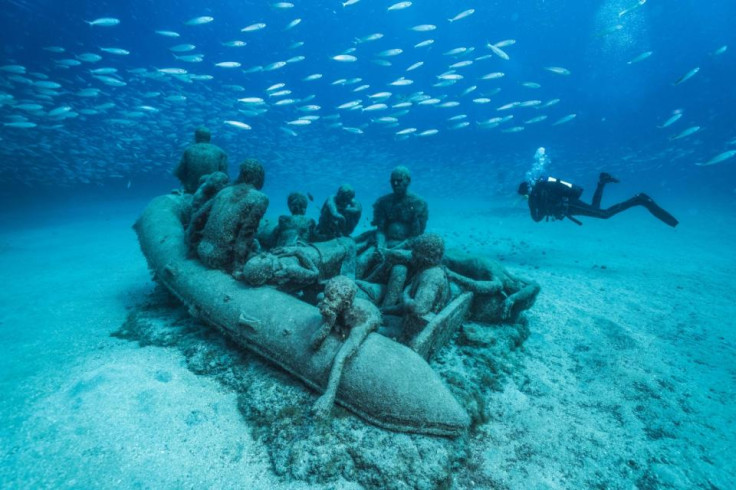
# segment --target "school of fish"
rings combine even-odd
[[[565,56],[545,66],[530,67],[535,79],[510,80],[506,70],[525,49],[534,49],[514,39],[478,39],[475,45],[454,45],[439,41],[442,31],[464,29],[463,24],[493,14],[480,3],[471,8],[455,7],[453,15],[428,17],[419,23],[401,16],[422,8],[408,1],[386,4],[363,34],[345,39],[344,45],[329,46],[330,53],[320,57],[309,53],[299,35],[311,24],[307,4],[271,2],[268,19],[244,12],[239,28],[218,30],[217,12],[179,20],[178,25],[163,25],[146,33],[154,40],[145,48],[159,59],[157,66],[137,66],[135,47],[115,45],[114,30],[137,28],[113,16],[79,20],[79,28],[93,29],[100,45],[58,44],[43,47],[44,66],[26,66],[22,59],[0,58],[0,121],[4,163],[0,169],[0,181],[27,180],[24,170],[36,169],[38,181],[51,177],[61,184],[101,182],[109,178],[127,179],[134,162],[148,162],[137,169],[154,173],[172,164],[171,148],[162,148],[161,141],[175,139],[174,148],[189,139],[193,124],[204,122],[222,139],[242,138],[243,132],[260,130],[274,138],[297,138],[317,128],[364,137],[388,134],[394,141],[429,139],[443,132],[467,131],[517,133],[543,125],[573,127],[579,119],[575,101],[545,90],[545,83],[574,85],[575,73],[562,65]],[[79,124],[93,125],[98,134],[93,144],[75,147],[61,159],[58,150],[78,130]],[[266,63],[253,64],[251,47],[267,39],[281,41]],[[198,46],[192,33],[199,29],[210,29],[222,49],[212,52]],[[619,13],[615,29],[607,29],[605,35],[617,35],[633,11],[644,7],[646,0],[640,0]],[[335,1],[335,17],[364,7],[364,0]],[[702,125],[695,123],[667,138],[674,145],[699,132]],[[672,127],[685,115],[677,109],[663,121],[653,121],[651,126]],[[730,150],[703,159],[706,166],[729,160],[735,154]],[[644,64],[657,53],[648,50],[631,56],[627,64]],[[678,87],[698,75],[701,67],[693,67],[671,83]],[[14,161],[34,162],[23,169],[15,168]],[[719,57],[727,51],[725,44],[711,54]]]

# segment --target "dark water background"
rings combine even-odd
[[[414,174],[414,190],[430,199],[477,198],[495,206],[513,201],[516,185],[531,164],[535,148],[545,145],[552,159],[549,173],[575,181],[591,191],[598,172],[606,168],[624,181],[611,193],[611,200],[643,189],[674,209],[696,209],[702,200],[732,213],[735,202],[736,157],[706,168],[693,165],[736,147],[736,73],[735,2],[651,1],[619,17],[620,12],[637,4],[631,0],[499,2],[416,0],[409,9],[386,11],[393,1],[362,1],[344,8],[339,1],[294,0],[292,9],[273,8],[275,2],[233,1],[210,2],[160,1],[94,2],[5,0],[0,11],[0,65],[19,64],[62,85],[52,97],[38,98],[39,91],[0,72],[0,90],[21,102],[40,103],[46,112],[68,104],[74,111],[112,102],[115,106],[98,114],[58,120],[0,105],[1,123],[20,113],[39,125],[30,129],[0,127],[0,192],[5,210],[27,205],[43,207],[59,198],[84,205],[105,199],[141,198],[168,191],[178,183],[169,175],[196,126],[204,123],[213,130],[213,140],[230,154],[231,175],[242,158],[257,157],[265,163],[273,211],[283,209],[283,197],[293,189],[312,193],[318,203],[341,182],[352,182],[365,204],[388,189],[388,172],[397,164],[409,165]],[[396,128],[369,122],[372,117],[391,115],[391,110],[373,114],[336,111],[336,105],[381,91],[393,91],[389,106],[418,91],[462,104],[453,108],[413,106]],[[280,108],[272,105],[264,90],[274,83],[284,83],[294,99],[316,96],[307,103],[320,105],[321,119],[306,127],[292,127],[297,137],[282,132],[285,123],[307,113],[297,111],[302,102]],[[434,88],[438,75],[455,61],[491,54],[485,43],[514,38],[516,44],[504,48],[511,60],[492,57],[456,71],[466,77],[453,86]],[[211,80],[188,82],[172,77],[148,78],[126,71],[141,68],[151,73],[166,67],[181,67],[193,74],[214,76]],[[193,43],[205,58],[201,64],[176,61],[168,48],[181,43]],[[238,97],[255,96],[266,98],[270,109],[259,117],[243,116]],[[557,98],[560,103],[545,109],[495,110],[507,102]],[[60,69],[54,61],[87,52],[104,56],[98,63]],[[115,67],[125,87],[110,87],[91,76],[90,68]],[[299,56],[307,58],[270,72],[245,73],[241,70]],[[394,133],[407,127],[440,129],[436,136],[399,139]],[[371,63],[374,54],[394,47],[403,49],[388,68]],[[475,122],[514,113],[515,119],[493,129],[482,129]],[[330,127],[326,116],[339,113],[345,126],[363,128],[361,135]],[[550,117],[515,134],[501,131],[543,113]],[[114,27],[91,27],[83,21],[113,16],[122,22]],[[356,63],[339,63],[329,58],[356,46]],[[467,114],[468,127],[451,131],[448,116]],[[460,46],[476,48],[472,54],[453,58],[442,53]],[[81,98],[73,94],[88,86],[102,89],[98,98]],[[144,104],[159,110],[129,119],[124,114]],[[209,14],[215,21],[197,26],[183,25],[188,19]],[[702,129],[694,135],[674,141],[669,138],[696,124]],[[99,51],[100,46],[129,49],[129,56],[116,56]],[[669,128],[657,128],[677,109],[684,116]],[[224,124],[225,119],[247,122],[253,129],[247,132]],[[677,86],[672,83],[696,66],[701,70],[691,79]],[[242,69],[224,69],[213,66],[220,61],[241,61]],[[241,33],[240,29],[259,21],[268,25],[259,32]],[[331,86],[335,79],[361,77],[357,85]],[[381,40],[357,44],[354,38],[383,32]],[[415,80],[411,86],[393,87],[387,84],[402,76]],[[470,101],[500,87],[488,105]],[[565,66],[572,75],[560,76],[543,69],[548,66]],[[471,7],[476,13],[450,24],[447,19]],[[436,24],[437,30],[417,33],[408,29],[419,24]],[[506,73],[502,79],[483,81],[478,77],[497,70]],[[247,41],[245,48],[224,47],[220,43],[236,39]],[[168,38],[153,33],[157,29],[177,31],[182,37]],[[577,118],[556,127],[551,123],[572,112]],[[654,54],[639,63],[626,63],[647,50]],[[435,42],[431,47],[413,48],[415,43],[432,38]],[[59,54],[42,49],[48,46],[63,46],[67,52]],[[171,95],[186,95],[185,103],[163,100]],[[303,82],[304,76],[322,72],[321,80]],[[520,86],[526,80],[542,84],[537,90]],[[419,60],[426,65],[407,73],[405,68]],[[291,30],[283,29],[295,17],[303,21]],[[479,89],[462,97],[462,89],[475,84]],[[371,86],[360,94],[351,91],[363,83]],[[729,48],[721,55],[712,54],[724,44]],[[289,48],[296,40],[305,42],[301,48]],[[143,97],[146,92],[160,92],[157,97]]]

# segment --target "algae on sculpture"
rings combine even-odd
[[[195,142],[187,147],[184,152],[178,165],[174,171],[174,175],[181,181],[183,188],[186,193],[194,193],[200,185],[200,179],[204,176],[218,171],[227,174],[228,170],[227,155],[222,149],[210,142],[211,138],[211,133],[207,128],[201,127],[195,131]]]

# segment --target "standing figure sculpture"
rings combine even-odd
[[[362,206],[355,198],[355,191],[350,185],[344,184],[339,187],[336,194],[328,198],[322,206],[320,216],[315,233],[317,240],[322,241],[334,238],[350,236],[357,225],[360,219],[362,212]]]
[[[173,173],[180,181],[185,192],[190,194],[195,192],[200,184],[200,178],[208,174],[219,171],[228,174],[228,159],[226,154],[222,149],[215,145],[210,143],[211,137],[210,131],[204,127],[200,127],[195,132],[195,142],[187,147],[184,152],[178,165]]]
[[[319,306],[323,322],[312,338],[312,349],[319,350],[328,336],[333,330],[344,341],[337,352],[334,358],[325,392],[316,402],[313,409],[316,415],[323,417],[327,416],[331,411],[346,362],[357,353],[361,345],[370,333],[378,329],[382,321],[381,313],[373,304],[366,300],[356,298],[357,286],[353,281],[343,276],[337,276],[326,283],[324,297]]]
[[[240,276],[243,265],[251,254],[258,251],[259,247],[254,238],[260,221],[268,207],[268,197],[260,191],[264,185],[265,174],[262,166],[257,160],[248,160],[240,165],[240,173],[234,184],[223,189],[203,206],[192,218],[192,226],[202,227],[201,237],[196,249],[197,254],[202,262],[209,267],[222,269]]]

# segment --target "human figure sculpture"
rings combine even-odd
[[[343,237],[329,241],[290,247],[280,247],[254,255],[245,264],[242,271],[242,279],[248,284],[255,287],[266,285],[272,285],[287,292],[295,292],[329,279],[338,275],[355,278],[355,245],[352,239]]]
[[[392,171],[390,182],[394,192],[378,199],[374,204],[374,216],[372,224],[376,227],[375,231],[374,246],[364,252],[359,260],[359,275],[362,276],[374,266],[381,258],[387,248],[399,248],[406,244],[406,240],[418,236],[424,232],[428,218],[428,207],[426,201],[420,197],[407,191],[411,181],[410,171],[405,167],[399,166]]]
[[[198,188],[200,184],[200,178],[208,174],[219,171],[227,174],[228,170],[228,163],[227,154],[220,148],[210,142],[211,138],[211,133],[206,127],[200,127],[195,132],[195,142],[187,147],[184,152],[178,165],[175,169],[173,173],[180,181],[183,187],[185,193],[194,193]]]
[[[268,207],[268,197],[261,192],[265,178],[264,168],[257,160],[246,160],[240,167],[240,173],[234,184],[223,189],[202,207],[192,219],[192,222],[204,222],[200,240],[196,247],[197,254],[202,262],[209,267],[239,273],[250,254],[257,252],[259,248],[254,238],[260,221]]]
[[[316,229],[316,239],[322,241],[344,236],[350,236],[357,225],[360,219],[362,212],[362,206],[355,198],[355,192],[351,185],[345,184],[339,187],[335,195],[329,197],[324,203],[321,209],[320,217]]]
[[[438,235],[429,233],[420,235],[411,242],[411,258],[408,270],[410,277],[408,283],[404,289],[399,302],[392,305],[384,300],[384,313],[398,313],[402,315],[402,342],[409,344],[429,321],[428,315],[439,313],[448,303],[451,297],[450,285],[446,269],[442,264],[442,260],[444,253],[444,240]],[[386,297],[393,295],[395,291],[404,286],[405,274],[397,275],[392,273],[387,286]],[[397,267],[407,267],[401,265]]]
[[[284,215],[280,216],[277,228],[275,232],[275,245],[280,247],[287,246],[293,246],[301,243],[305,244],[311,241],[315,227],[315,221],[311,218],[305,216],[308,203],[308,199],[304,194],[298,193],[291,193],[288,197],[287,204],[292,215]]]
[[[428,218],[428,207],[426,201],[420,197],[407,191],[412,179],[407,167],[399,166],[392,171],[390,181],[393,192],[378,199],[374,204],[374,217],[372,223],[376,228],[376,245],[379,250],[396,245],[410,238],[418,236],[424,232]]]
[[[208,215],[204,213],[199,212],[217,193],[228,185],[229,177],[225,173],[217,171],[200,178],[200,185],[192,197],[190,218],[186,228],[186,238],[191,250],[195,250],[201,238],[201,233]]]
[[[476,293],[471,308],[471,319],[481,322],[488,323],[516,322],[522,312],[533,305],[540,290],[540,286],[535,282],[517,277],[508,272],[499,262],[486,257],[469,255],[461,253],[447,254],[444,260],[450,279],[462,289]]]
[[[327,337],[334,331],[343,342],[334,358],[326,388],[324,394],[318,398],[313,407],[313,412],[320,417],[328,416],[332,408],[345,364],[356,354],[368,335],[379,327],[382,321],[381,314],[377,307],[370,302],[356,297],[357,287],[354,281],[344,276],[338,276],[329,280],[325,286],[324,297],[320,303],[319,307],[323,322],[312,338],[312,349],[319,350]]]

